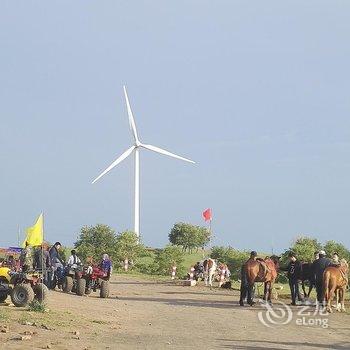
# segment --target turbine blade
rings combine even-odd
[[[146,144],[141,144],[141,147],[145,148],[152,151],[175,158],[192,163],[196,163],[195,162],[191,160],[177,155],[165,150],[155,146]]]
[[[93,180],[92,184],[93,184],[117,165],[130,155],[135,148],[135,146],[132,146],[127,150],[119,157],[106,169],[95,179]]]
[[[126,89],[126,86],[123,86],[126,103],[127,107],[127,111],[129,120],[129,126],[135,140],[136,141],[138,142],[139,140],[138,136],[135,122],[130,105]]]

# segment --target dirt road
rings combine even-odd
[[[150,281],[135,277],[113,276],[110,299],[99,299],[97,293],[85,298],[56,291],[50,292],[48,305],[50,312],[43,314],[0,304],[0,325],[9,324],[9,332],[0,334],[0,349],[7,349],[128,349],[287,349],[350,349],[350,318],[349,314],[313,315],[315,308],[304,310],[300,307],[293,307],[291,316],[287,311],[284,317],[279,317],[282,312],[276,311],[275,317],[270,313],[270,319],[277,324],[271,324],[265,309],[262,305],[242,308],[238,306],[238,292],[216,289],[210,290],[202,286],[190,287],[175,286],[169,283]],[[26,340],[12,340],[25,332],[32,339]]]

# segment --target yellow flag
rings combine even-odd
[[[26,241],[28,245],[33,246],[38,246],[42,244],[43,240],[43,214],[41,213],[36,222],[32,227],[27,228],[26,232],[27,234],[26,238],[22,245],[24,248],[25,246]]]

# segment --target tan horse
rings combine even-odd
[[[259,259],[255,260],[250,258],[246,263],[244,267],[247,279],[248,285],[248,303],[253,304],[252,296],[254,284],[256,282],[264,282],[264,300],[271,303],[271,296],[273,285],[277,277],[279,266],[279,257],[275,256],[271,256],[264,259]]]
[[[325,269],[323,276],[323,292],[325,297],[326,303],[326,310],[332,313],[331,302],[334,298],[335,292],[337,297],[337,311],[345,311],[345,306],[344,304],[346,288],[348,284],[348,277],[349,269],[347,261],[345,259],[341,259],[339,267],[329,267]]]

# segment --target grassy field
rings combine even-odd
[[[186,253],[184,259],[184,265],[188,270],[192,266],[197,262],[209,256],[209,251],[204,251],[204,257],[202,251],[197,251],[199,252],[190,253]]]

